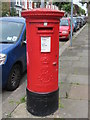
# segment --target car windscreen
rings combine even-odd
[[[77,22],[77,19],[75,18],[73,18],[73,23]]]
[[[61,19],[60,22],[60,26],[69,26],[68,20],[64,19]]]
[[[0,35],[0,43],[15,43],[17,41],[20,36],[22,29],[24,25],[23,23],[17,23],[19,22],[15,23],[17,22],[12,22],[0,21],[1,30]]]

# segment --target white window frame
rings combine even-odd
[[[32,0],[29,0],[29,9],[32,9]]]

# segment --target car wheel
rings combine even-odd
[[[78,29],[75,29],[75,33],[77,30]]]
[[[16,89],[19,85],[21,77],[21,68],[19,64],[15,64],[12,69],[10,73],[9,78],[7,84],[7,90],[12,91]]]

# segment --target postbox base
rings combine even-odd
[[[44,116],[49,115],[53,113],[58,109],[59,101],[59,89],[56,91],[50,93],[44,94],[40,94],[32,92],[27,89],[27,110],[32,114],[36,116]]]

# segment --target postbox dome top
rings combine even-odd
[[[44,17],[46,16],[49,17],[47,16],[59,18],[64,16],[64,12],[59,10],[55,10],[46,8],[35,8],[37,9],[27,10],[26,10],[21,13],[23,17],[27,18],[28,17]]]

